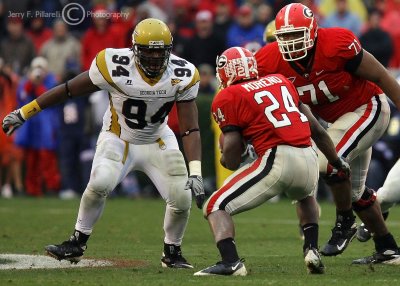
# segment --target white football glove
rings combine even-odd
[[[244,165],[245,164],[250,163],[257,159],[258,157],[256,153],[253,145],[249,143],[248,143],[245,148],[245,150],[241,155],[241,163],[240,167]]]
[[[25,120],[22,116],[20,110],[21,109],[17,109],[8,114],[3,120],[2,124],[2,128],[5,134],[9,136],[25,122]]]
[[[192,193],[195,197],[197,207],[201,209],[205,199],[205,195],[203,183],[203,180],[201,176],[193,175],[189,176],[189,177],[185,187],[185,190],[191,190]]]

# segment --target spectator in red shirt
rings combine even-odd
[[[52,36],[52,30],[44,26],[44,19],[40,17],[36,17],[31,20],[30,27],[30,28],[27,32],[28,37],[29,36],[33,43],[35,47],[35,53],[38,54],[40,50],[44,43],[48,41]]]
[[[120,48],[124,47],[124,39],[117,30],[111,25],[109,19],[104,15],[109,12],[103,7],[99,5],[94,8],[92,19],[93,25],[84,35],[82,39],[82,70],[89,70],[92,61],[98,52],[106,48]]]
[[[383,17],[380,25],[382,29],[386,31],[391,35],[393,42],[394,48],[394,52],[390,61],[389,67],[394,68],[400,68],[400,1],[388,0],[386,1],[377,1],[377,8],[383,12]]]

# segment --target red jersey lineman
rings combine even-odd
[[[347,113],[353,111],[359,107],[370,102],[372,97],[376,96],[383,93],[381,89],[375,84],[369,81],[356,76],[350,72],[359,64],[363,53],[359,42],[355,35],[349,30],[341,28],[318,28],[318,41],[314,47],[314,56],[311,62],[305,67],[297,64],[293,61],[288,61],[283,58],[279,50],[277,42],[264,46],[255,56],[257,60],[260,75],[267,75],[273,73],[281,73],[291,80],[296,87],[302,102],[310,106],[313,112],[329,123],[335,122],[338,118]],[[272,58],[276,60],[268,60]]]
[[[316,152],[311,148],[311,136],[329,159],[336,172],[347,178],[349,174],[349,166],[337,156],[333,143],[326,132],[318,123],[306,106],[299,103],[299,97],[292,83],[281,74],[273,74],[259,78],[255,59],[251,52],[243,48],[234,47],[225,51],[217,60],[217,74],[223,89],[216,95],[212,104],[212,114],[224,135],[221,162],[227,168],[236,171],[226,180],[221,188],[212,194],[203,207],[203,212],[209,223],[222,258],[221,262],[195,273],[196,276],[213,275],[239,275],[243,276],[247,274],[245,266],[239,258],[234,241],[234,228],[231,216],[255,208],[276,195],[284,193],[290,198],[297,201],[298,214],[305,238],[303,247],[304,259],[309,273],[324,273],[324,268],[318,250],[318,209],[313,193],[318,180],[318,168]],[[237,169],[241,161],[243,140],[251,142],[258,156],[256,160]]]
[[[385,131],[389,121],[390,111],[386,96],[390,97],[399,109],[400,105],[400,87],[392,76],[373,56],[363,49],[355,35],[349,30],[338,28],[318,28],[313,12],[307,7],[299,3],[293,3],[282,8],[278,13],[275,20],[276,28],[276,42],[265,46],[256,53],[260,77],[276,72],[282,74],[292,82],[298,91],[301,101],[309,106],[312,111],[330,124],[327,131],[335,145],[338,154],[350,161],[352,172],[351,182],[337,181],[331,171],[326,159],[321,153],[318,157],[321,174],[330,174],[330,179],[326,181],[331,187],[337,209],[337,216],[335,226],[332,230],[332,237],[320,252],[325,255],[330,256],[342,253],[355,235],[356,227],[352,207],[375,235],[375,247],[379,257],[373,256],[366,258],[362,263],[377,263],[393,259],[400,255],[397,245],[392,236],[387,229],[380,214],[380,209],[375,201],[376,197],[375,192],[364,185],[371,155],[371,147]]]

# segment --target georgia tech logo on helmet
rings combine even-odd
[[[312,10],[307,7],[305,7],[303,11],[304,16],[308,18],[312,18],[313,17],[313,13]]]
[[[217,67],[219,68],[223,68],[227,63],[227,57],[225,55],[221,55],[223,56],[218,57],[217,62]]]

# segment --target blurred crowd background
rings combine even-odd
[[[199,98],[204,107],[200,108],[200,120],[206,119],[202,127],[202,143],[205,150],[214,150],[214,139],[210,121],[209,106],[216,91],[215,64],[216,56],[230,46],[243,46],[255,52],[264,44],[263,36],[266,25],[271,22],[282,7],[294,1],[280,0],[114,0],[69,1],[65,0],[0,0],[0,118],[37,97],[47,90],[87,69],[98,52],[105,48],[122,48],[131,46],[131,35],[136,23],[148,17],[157,18],[167,23],[174,37],[173,52],[196,65],[201,75]],[[7,137],[0,131],[0,185],[2,198],[17,196],[58,196],[64,199],[79,197],[83,191],[88,180],[97,136],[102,124],[102,116],[108,105],[108,95],[101,91],[86,97],[70,100],[63,105],[42,112],[27,122],[11,137]],[[372,54],[397,77],[400,72],[400,0],[305,0],[300,2],[311,8],[317,16],[320,27],[346,27],[359,37],[364,48]],[[393,108],[391,124],[383,138],[375,145],[367,185],[376,189],[382,185],[388,171],[400,155],[400,112]],[[135,198],[143,196],[157,196],[153,185],[139,174],[131,174],[117,187],[116,194]],[[60,11],[70,3],[77,3],[87,12],[91,12],[90,16],[85,16],[79,25],[68,25],[61,16]],[[213,191],[215,187],[214,155],[206,154],[205,179],[208,190]],[[178,134],[176,118],[173,110],[169,123],[173,130]]]

